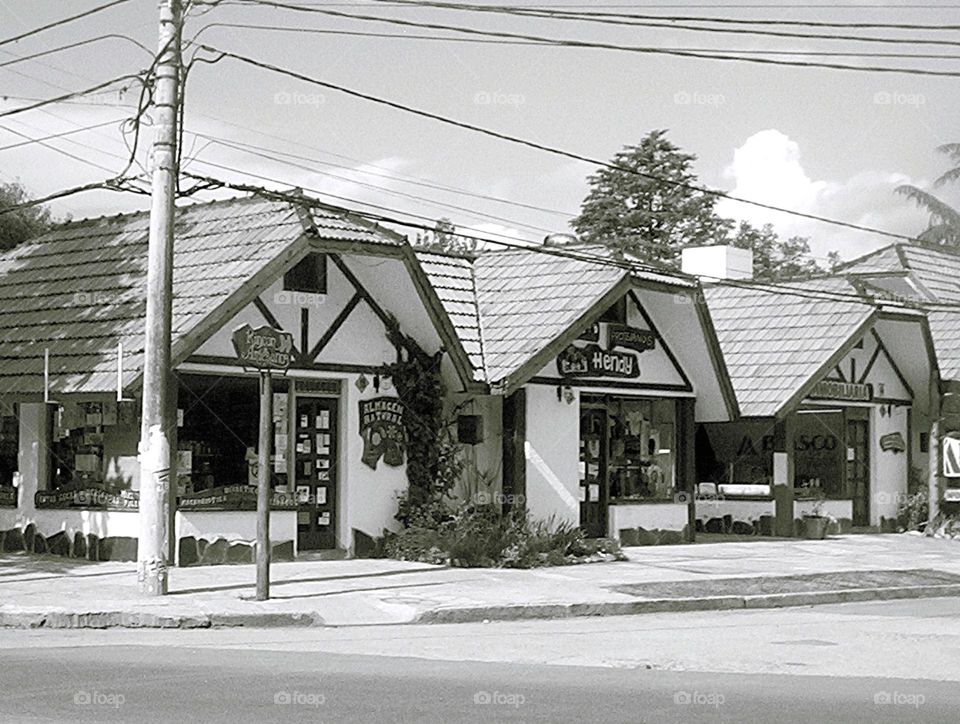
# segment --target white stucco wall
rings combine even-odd
[[[33,522],[38,533],[48,537],[60,531],[67,531],[72,535],[77,532],[95,535],[100,538],[111,537],[128,537],[137,538],[139,534],[139,514],[135,511],[115,511],[72,509],[42,509],[21,513],[18,517],[17,526],[23,528]]]
[[[211,540],[222,538],[232,541],[256,541],[256,531],[257,515],[256,511],[201,511],[181,512],[176,513],[176,538],[193,537],[199,539]],[[293,540],[296,549],[296,511],[270,511],[270,534],[271,542]]]
[[[642,528],[646,530],[663,530],[682,531],[688,523],[688,510],[686,504],[672,503],[645,503],[636,505],[622,504],[609,506],[608,527],[608,536],[618,538],[620,529],[637,528]]]
[[[874,407],[871,413],[871,476],[870,521],[871,525],[880,525],[882,518],[895,518],[899,503],[907,494],[908,456],[906,452],[883,451],[880,446],[880,440],[884,435],[899,432],[905,441],[909,440],[908,431],[909,407],[892,407],[890,415],[881,415],[879,407]]]
[[[821,514],[839,520],[845,519],[852,520],[853,512],[853,501],[848,499],[844,500],[823,500],[820,508]],[[794,500],[794,519],[799,518],[806,514],[812,513],[817,501],[811,500]]]
[[[695,503],[697,519],[705,522],[713,518],[722,518],[726,515],[730,515],[734,521],[756,522],[763,516],[774,516],[775,505],[773,500],[739,500],[726,498],[714,500],[710,499],[697,499]]]
[[[576,399],[571,403],[557,399],[556,386],[528,385],[526,389],[526,440],[525,444],[527,509],[534,519],[546,519],[554,515],[557,520],[579,525],[579,418],[580,414],[579,391],[574,391]]]

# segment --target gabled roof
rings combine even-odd
[[[622,264],[604,264],[602,260],[615,261],[613,253],[601,246],[575,245],[560,249],[548,247],[487,251],[468,257],[418,250],[417,256],[453,324],[474,368],[474,379],[496,386],[513,381],[553,344],[582,332],[576,325],[592,313],[600,314],[604,301],[625,292],[633,279],[693,290],[698,284],[689,277]]]
[[[108,392],[116,389],[118,341],[123,343],[124,385],[136,384],[141,370],[144,341],[146,268],[149,213],[137,213],[69,222],[0,256],[0,394],[42,394],[44,350],[49,350],[51,393]],[[172,334],[175,351],[255,276],[308,234],[336,242],[395,245],[403,243],[398,237],[332,209],[315,208],[312,213],[289,201],[252,196],[183,207],[176,212]]]
[[[825,292],[852,294],[853,290],[843,278],[826,278],[800,284],[791,281],[790,287],[804,286],[812,293],[799,296],[764,284],[718,285],[705,287],[707,303],[715,325],[721,348],[742,415],[764,417],[777,415],[801,389],[823,370],[845,345],[854,341],[874,316],[876,308],[865,300],[830,298],[821,295]]]

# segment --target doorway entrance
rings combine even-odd
[[[295,470],[295,490],[298,501],[298,550],[336,549],[338,482],[337,456],[338,452],[338,399],[332,398],[298,396],[296,401]]]
[[[580,526],[587,537],[604,537],[607,531],[607,499],[608,431],[606,406],[601,404],[591,406],[584,404],[581,409],[580,430]]]
[[[847,475],[847,483],[852,502],[852,526],[870,526],[870,471],[869,448],[869,420],[866,414],[851,417],[852,410],[848,410],[848,417],[846,427],[846,442],[848,450]]]

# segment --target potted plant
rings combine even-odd
[[[829,517],[823,514],[824,500],[824,496],[821,490],[817,489],[815,494],[811,499],[814,503],[809,510],[803,513],[804,531],[804,538],[814,540],[822,540],[826,538],[827,528],[830,521]]]

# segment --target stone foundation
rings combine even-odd
[[[214,565],[255,562],[255,541],[231,540],[220,538],[210,540],[192,537],[185,537],[178,540],[178,560],[180,566]],[[272,542],[271,561],[294,561],[294,544],[292,540]]]
[[[0,549],[4,552],[24,552],[36,554],[47,554],[93,561],[135,561],[137,556],[137,539],[128,537],[110,537],[100,538],[93,534],[84,535],[78,531],[71,535],[66,531],[59,531],[46,537],[38,532],[33,524],[29,524],[25,529],[15,528],[0,532]]]
[[[688,526],[684,526],[683,530],[654,529],[634,528],[622,529],[618,531],[620,546],[672,545],[684,543],[687,539]]]

